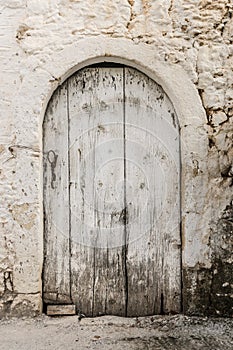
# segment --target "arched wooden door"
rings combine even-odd
[[[91,316],[106,314],[134,316],[138,316],[180,311],[181,299],[180,189],[180,168],[179,127],[175,111],[170,101],[160,86],[139,71],[125,66],[105,65],[86,67],[73,75],[56,90],[47,108],[44,123],[44,256],[43,291],[44,302],[48,304],[60,304],[73,303],[85,314]]]

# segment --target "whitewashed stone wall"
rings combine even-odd
[[[0,0],[0,60],[1,64],[0,95],[0,296],[0,315],[33,315],[41,312],[41,277],[43,257],[42,148],[42,120],[49,98],[59,83],[76,70],[92,62],[99,62],[105,60],[119,62],[134,66],[148,74],[160,84],[171,98],[180,120],[182,148],[182,224],[183,246],[183,305],[185,313],[232,315],[232,213],[233,164],[232,129],[233,37],[232,0],[159,0],[155,1],[149,0]]]

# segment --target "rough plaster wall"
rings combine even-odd
[[[21,127],[24,120],[17,118],[18,105],[14,101],[15,94],[20,91],[26,76],[30,74],[33,89],[41,83],[33,80],[34,72],[40,70],[44,74],[51,75],[44,70],[45,62],[55,53],[59,54],[67,46],[84,38],[98,36],[116,38],[127,38],[136,44],[143,42],[152,47],[159,54],[160,59],[185,70],[198,90],[206,112],[206,127],[209,144],[209,154],[207,159],[208,177],[206,194],[192,213],[186,207],[185,218],[192,224],[192,215],[201,217],[200,222],[195,222],[201,232],[202,242],[196,241],[196,250],[202,245],[206,246],[204,259],[199,262],[187,258],[184,252],[184,310],[188,313],[206,313],[224,315],[232,314],[232,237],[232,183],[233,179],[232,156],[232,116],[233,48],[232,41],[233,33],[232,2],[227,0],[170,0],[96,0],[0,0],[0,41],[1,79],[0,116],[1,120],[0,137],[0,231],[1,235],[0,250],[0,316],[9,312],[13,315],[34,314],[40,311],[41,240],[39,236],[39,215],[40,207],[39,200],[40,148],[39,121],[27,115],[27,104],[36,112],[41,102],[41,96],[35,101],[31,101],[22,93],[20,103],[25,106],[25,132]],[[187,176],[195,177],[203,171],[199,166],[198,160],[194,159],[192,168]]]

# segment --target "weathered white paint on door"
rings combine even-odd
[[[70,274],[69,261],[70,257],[69,240],[69,181],[68,144],[68,115],[67,92],[67,83],[64,83],[54,94],[48,106],[44,123],[44,224],[44,269],[43,273],[44,293],[44,302],[70,302]]]
[[[180,240],[180,172],[179,129],[176,115],[173,106],[164,92],[155,82],[137,70],[121,66],[93,66],[81,70],[66,81],[55,93],[50,102],[46,113],[44,125],[44,172],[45,232],[44,301],[48,303],[75,303],[78,309],[88,315],[110,314],[131,316],[156,314],[162,312],[179,312],[181,303]]]

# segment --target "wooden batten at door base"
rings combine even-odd
[[[70,315],[76,315],[76,309],[75,305],[71,304],[72,305],[48,305],[47,308],[47,315],[50,316]]]

